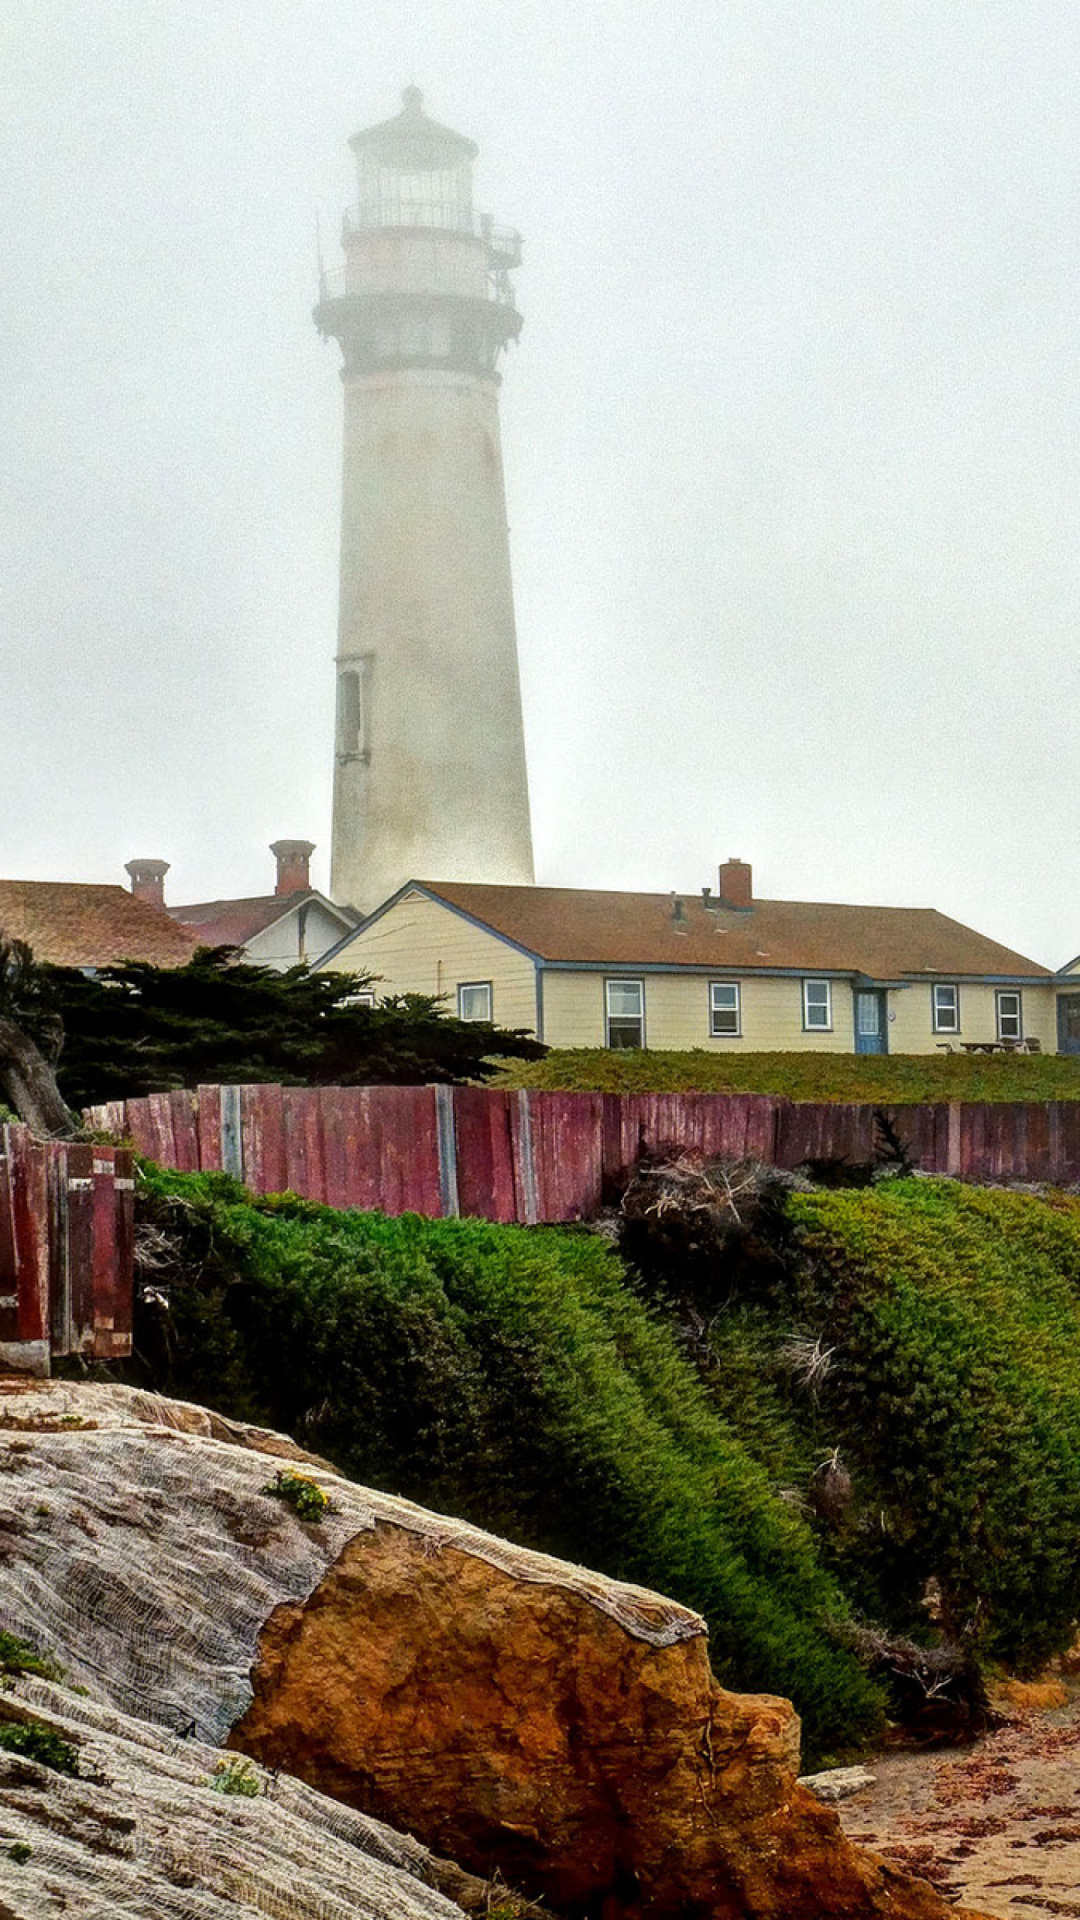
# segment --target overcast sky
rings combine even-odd
[[[1078,350],[1080,13],[1074,0],[249,0],[2,0],[0,7],[0,475],[0,875],[114,880],[132,854],[168,857],[173,901],[268,889],[273,837],[311,837],[322,884],[328,869],[341,397],[338,350],[312,327],[316,211],[333,260],[340,209],[355,196],[348,135],[397,111],[402,84],[420,84],[428,112],[478,140],[477,202],[525,234],[522,342],[505,364],[503,424],[539,879],[549,883],[696,890],[726,855],[752,860],[762,895],[937,906],[1053,965],[1078,952],[1080,360]]]

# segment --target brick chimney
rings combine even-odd
[[[753,908],[752,869],[750,864],[737,859],[731,859],[719,866],[718,879],[719,902],[730,909],[749,911]]]
[[[277,864],[276,896],[286,896],[310,889],[309,863],[315,844],[302,840],[290,840],[284,839],[271,844],[270,851],[274,854]]]
[[[132,895],[159,910],[165,909],[164,878],[170,867],[170,862],[158,859],[134,859],[125,864],[125,871],[130,877]]]

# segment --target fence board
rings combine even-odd
[[[796,1103],[785,1100],[777,1103],[774,1155],[776,1166],[792,1169],[811,1161],[842,1162],[854,1165],[866,1164],[874,1158],[874,1110],[872,1106],[841,1103]]]
[[[80,1143],[72,1145],[65,1153],[51,1155],[56,1216],[52,1250],[53,1285],[65,1291],[68,1322],[68,1353],[84,1353],[93,1343],[95,1272],[95,1201],[93,1165],[96,1150]]]
[[[520,1160],[523,1150],[519,1122],[521,1103],[517,1094],[497,1089],[461,1087],[454,1091],[454,1113],[459,1207],[461,1214],[506,1223],[524,1219],[520,1191],[528,1182],[515,1174],[515,1159]]]
[[[19,1303],[19,1340],[30,1341],[46,1338],[49,1324],[49,1281],[48,1226],[49,1214],[48,1165],[45,1149],[33,1142],[22,1129],[14,1130],[15,1136],[12,1153],[12,1207]]]
[[[1052,1178],[1064,1184],[1080,1181],[1080,1102],[1052,1102],[1049,1109],[1050,1125]]]
[[[130,1354],[132,1349],[134,1297],[134,1223],[135,1199],[134,1157],[129,1149],[117,1148],[112,1154],[113,1222],[113,1258],[108,1290],[111,1296],[111,1307],[101,1300],[102,1320],[111,1320],[111,1329],[95,1324],[94,1355],[101,1358],[122,1357]]]
[[[541,1221],[558,1222],[590,1218],[599,1211],[603,1198],[603,1095],[587,1093],[562,1093],[533,1090],[527,1100],[535,1166],[538,1216]]]
[[[200,1085],[196,1090],[196,1123],[198,1142],[198,1166],[200,1171],[220,1171],[222,1167],[222,1156],[220,1090],[216,1085]],[[141,1151],[137,1135],[129,1128],[137,1149]],[[138,1103],[132,1102],[127,1104],[129,1116],[132,1107]]]
[[[330,1110],[329,1126],[335,1135],[327,1151],[335,1170],[333,1178],[339,1182],[340,1204],[357,1209],[375,1209],[382,1205],[380,1129],[377,1113],[379,1103],[373,1097],[375,1090],[368,1088],[332,1089],[338,1097]]]
[[[112,1337],[115,1332],[116,1309],[115,1288],[117,1253],[115,1173],[114,1155],[111,1150],[98,1148],[94,1153],[92,1172],[92,1222],[93,1232],[90,1311],[84,1338],[84,1349],[106,1358],[112,1350]],[[186,1154],[190,1151],[188,1144],[182,1137],[178,1137],[178,1150]]]
[[[914,1106],[883,1106],[878,1109],[891,1126],[902,1150],[912,1165],[926,1172],[946,1172],[948,1163],[949,1110],[947,1102]]]
[[[289,1187],[284,1123],[284,1088],[273,1084],[244,1086],[241,1092],[241,1132],[243,1175],[246,1184],[259,1193],[282,1193]]]
[[[603,1159],[605,1190],[616,1193],[642,1158],[676,1152],[735,1159],[755,1158],[768,1162],[773,1159],[775,1101],[767,1095],[673,1094],[608,1095],[604,1096]]]
[[[20,1340],[19,1317],[18,1272],[14,1235],[11,1188],[11,1150],[8,1143],[10,1128],[0,1127],[0,1240],[0,1343],[7,1346]]]
[[[187,1173],[199,1171],[199,1151],[196,1118],[196,1096],[187,1089],[177,1089],[168,1094],[169,1114],[176,1170]]]
[[[384,1211],[395,1214],[408,1211],[437,1216],[442,1208],[435,1089],[430,1087],[395,1087],[379,1090],[393,1098],[372,1103],[382,1122],[378,1132],[377,1174],[384,1197],[381,1203]]]

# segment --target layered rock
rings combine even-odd
[[[305,1524],[265,1490],[284,1442],[142,1394],[51,1385],[0,1395],[0,1422],[17,1425],[0,1443],[0,1623],[55,1651],[97,1700],[236,1747],[402,1829],[481,1876],[495,1870],[556,1906],[617,1916],[715,1916],[715,1920],[939,1920],[958,1909],[844,1842],[836,1815],[796,1784],[797,1722],[787,1701],[725,1693],[711,1677],[702,1620],[666,1599],[503,1543],[477,1530],[345,1482],[320,1465],[304,1466],[333,1503],[319,1524]]]
[[[243,1795],[219,1790],[236,1758],[192,1740],[185,1741],[38,1679],[12,1682],[0,1703],[0,1720],[33,1717],[75,1748],[79,1775],[72,1778],[0,1749],[0,1916],[8,1920],[99,1920],[114,1913],[138,1920],[354,1920],[359,1912],[373,1920],[461,1920],[460,1910],[427,1884],[431,1866],[425,1849],[287,1778],[272,1778],[249,1766]]]

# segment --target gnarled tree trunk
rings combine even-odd
[[[0,1014],[0,1087],[8,1103],[22,1120],[37,1134],[44,1137],[69,1137],[77,1131],[78,1123],[61,1096],[53,1069],[35,1044],[13,1020]]]

